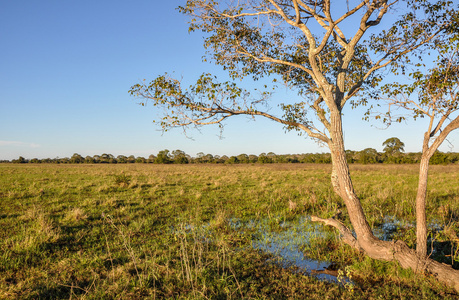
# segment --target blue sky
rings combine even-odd
[[[178,129],[164,133],[152,121],[158,115],[152,106],[143,107],[136,104],[137,100],[128,95],[129,87],[145,79],[150,80],[167,71],[192,83],[202,72],[210,72],[225,77],[221,68],[201,61],[204,51],[200,33],[188,33],[187,18],[174,9],[184,1],[65,1],[59,0],[27,1],[0,1],[0,159],[12,159],[22,156],[27,158],[68,157],[75,153],[85,156],[105,153],[141,156],[158,153],[162,149],[180,149],[193,156],[200,152],[223,155],[258,154],[271,151],[278,154],[320,152],[329,152],[311,139],[284,132],[282,126],[268,120],[251,121],[246,117],[238,117],[226,123],[223,139],[219,138],[219,128],[211,127],[189,132],[193,139],[189,139]],[[396,135],[406,144],[405,151],[420,151],[424,123],[398,124],[386,130],[377,129],[379,125],[361,121],[362,110],[345,110],[345,129],[346,148],[356,150],[372,147],[381,152],[383,140]],[[273,102],[280,102],[284,97],[295,98],[280,88],[272,98]],[[453,133],[450,137],[450,145],[459,145],[459,133]],[[445,145],[443,151],[459,151],[456,147],[452,149]],[[253,83],[246,83],[247,88],[254,87]]]

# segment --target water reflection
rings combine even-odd
[[[284,221],[279,219],[273,218],[256,221],[252,220],[247,222],[243,222],[237,219],[230,219],[230,226],[234,229],[246,234],[250,233],[252,237],[252,247],[256,249],[272,255],[270,262],[275,263],[285,268],[294,267],[297,272],[310,275],[325,280],[333,282],[338,282],[337,275],[338,266],[328,261],[320,261],[308,258],[303,252],[299,250],[302,246],[310,243],[311,239],[316,237],[329,238],[337,235],[332,231],[327,231],[324,226],[310,221],[308,217],[302,217],[292,221]],[[349,282],[349,279],[341,278],[341,282]]]

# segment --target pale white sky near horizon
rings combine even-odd
[[[136,104],[137,100],[128,95],[129,87],[143,79],[151,80],[167,71],[190,82],[206,71],[227,79],[221,67],[201,61],[204,52],[201,33],[188,33],[187,18],[174,9],[185,1],[151,1],[145,0],[123,1],[99,1],[17,0],[0,1],[0,159],[66,157],[78,153],[84,156],[104,153],[143,156],[155,154],[164,149],[180,149],[193,156],[200,152],[222,155],[253,154],[273,152],[278,154],[328,152],[328,148],[320,147],[311,139],[297,136],[295,132],[285,133],[281,125],[268,120],[258,119],[254,122],[245,117],[236,117],[227,121],[222,140],[217,127],[204,128],[200,131],[189,131],[194,140],[187,138],[180,128],[164,133],[152,121],[157,115],[152,106],[142,107]],[[425,122],[397,124],[385,130],[378,129],[381,125],[362,121],[362,110],[345,109],[344,125],[346,148],[353,150],[372,148],[382,151],[382,141],[394,136],[399,137],[405,144],[407,153],[420,151]],[[440,150],[459,152],[459,134],[454,132]],[[271,99],[275,106],[286,97],[294,100],[295,96],[280,88]],[[255,84],[248,82],[245,87],[252,88]]]

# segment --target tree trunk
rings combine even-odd
[[[332,142],[331,143],[331,153],[333,164],[333,168],[336,173],[335,175],[338,181],[337,187],[341,189],[339,194],[343,199],[348,210],[351,221],[358,238],[360,236],[371,239],[375,238],[366,219],[360,201],[355,194],[349,171],[349,168],[346,160],[344,144],[342,132],[342,124],[340,112],[331,112],[331,131],[330,133]]]
[[[426,211],[426,199],[427,189],[428,175],[429,161],[430,157],[426,154],[428,153],[423,153],[421,160],[419,174],[419,178],[417,194],[416,199],[416,251],[419,257],[427,257],[427,234]]]
[[[348,165],[346,160],[343,136],[341,113],[337,110],[331,110],[330,119],[331,128],[330,132],[331,140],[330,149],[339,184],[340,191],[339,195],[344,201],[360,247],[371,257],[386,260],[392,260],[393,257],[385,243],[387,243],[376,238],[372,232],[370,227],[367,221],[360,201],[355,193],[351,179]]]
[[[341,189],[339,185],[339,180],[338,173],[336,169],[336,165],[333,159],[332,160],[332,165],[331,180],[332,186],[335,193],[341,197]]]
[[[311,221],[319,221],[338,229],[343,237],[343,241],[358,250],[363,252],[370,257],[378,260],[397,261],[404,268],[410,268],[417,272],[426,272],[432,274],[440,281],[455,289],[459,293],[459,271],[454,269],[450,266],[440,263],[428,258],[425,254],[422,254],[422,248],[426,251],[427,247],[417,247],[421,254],[414,250],[409,248],[403,241],[383,241],[375,237],[367,221],[360,201],[356,195],[352,183],[346,158],[343,137],[341,114],[338,110],[332,110],[330,114],[330,121],[331,127],[330,134],[331,140],[330,147],[333,163],[332,179],[337,179],[340,192],[338,194],[344,201],[349,214],[350,220],[355,232],[356,237],[355,239],[350,230],[335,219],[323,219],[313,216]],[[423,200],[419,199],[419,206],[417,205],[418,218],[423,212],[424,227],[426,223],[425,218],[425,191],[423,194],[419,188],[418,195],[424,195]],[[427,176],[428,166],[428,159],[421,166],[421,170],[425,170],[425,176]],[[420,177],[419,186],[427,185],[427,177]],[[424,239],[426,239],[426,229],[424,229]],[[422,234],[422,224],[419,233]],[[336,183],[333,182],[334,189]]]

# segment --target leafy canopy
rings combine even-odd
[[[304,0],[253,0],[237,1],[189,0],[178,10],[190,17],[190,31],[201,31],[204,36],[204,43],[207,53],[204,59],[212,61],[226,70],[233,79],[242,79],[249,76],[256,80],[266,77],[285,85],[304,98],[300,101],[278,104],[284,114],[278,115],[269,111],[271,92],[265,91],[255,96],[231,82],[220,82],[210,74],[202,74],[194,84],[187,88],[183,87],[180,81],[166,74],[158,77],[149,83],[139,83],[130,88],[131,95],[139,97],[144,105],[149,101],[165,110],[164,116],[159,122],[163,129],[217,124],[222,128],[224,120],[235,115],[263,116],[282,124],[289,130],[298,130],[330,145],[331,141],[330,125],[332,112],[340,114],[347,101],[354,106],[367,103],[368,99],[380,97],[379,85],[383,78],[382,70],[387,69],[397,74],[407,64],[417,57],[416,61],[423,60],[420,51],[428,48],[442,32],[450,29],[455,20],[452,1],[444,0],[431,1],[423,0],[364,0],[360,1]],[[380,23],[389,16],[397,15],[397,20],[388,26]],[[317,120],[322,124],[316,127]]]

